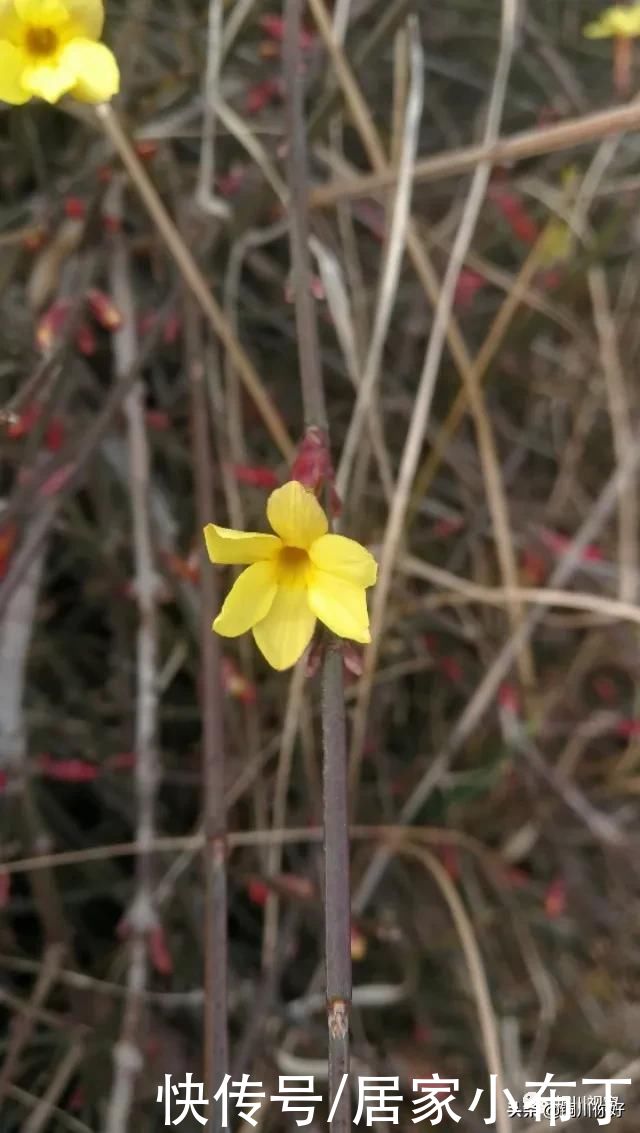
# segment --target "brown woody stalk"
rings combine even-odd
[[[527,130],[490,142],[481,142],[421,159],[414,167],[413,178],[415,183],[439,180],[471,172],[483,161],[493,164],[515,162],[587,144],[598,139],[640,128],[640,101],[635,99],[629,104],[616,106],[543,127]],[[393,186],[398,175],[395,170],[389,168],[358,176],[336,179],[314,189],[311,195],[310,204],[312,208],[327,207],[340,200],[375,195]]]
[[[325,877],[325,946],[328,1035],[329,1097],[333,1132],[344,1133],[351,1127],[351,1099],[345,1076],[349,1070],[349,1020],[351,1001],[350,899],[346,724],[341,650],[335,641],[328,640],[322,674],[323,786]],[[308,196],[300,41],[301,21],[301,0],[285,0],[284,70],[288,137],[287,169],[290,200],[289,210],[292,268],[302,394],[306,427],[320,428],[328,440],[328,423],[319,349],[316,313],[310,287]]]
[[[211,630],[211,623],[219,605],[216,574],[209,567],[204,545],[201,540],[201,615],[200,622],[202,742],[204,788],[205,792],[204,813],[205,931],[204,1071],[207,1097],[211,1099],[227,1073],[228,1061],[228,1020],[227,986],[228,958],[227,919],[227,860],[224,739],[221,687],[219,638]],[[188,295],[185,300],[185,352],[191,395],[191,423],[195,460],[196,507],[199,529],[203,528],[214,515],[213,484],[213,465],[210,441],[210,421],[204,381],[205,377],[200,317]],[[213,1133],[222,1128],[222,1110],[210,1104],[208,1129]]]

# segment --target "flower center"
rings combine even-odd
[[[55,32],[49,27],[28,27],[25,39],[26,48],[32,54],[38,56],[48,56],[54,53],[58,45],[58,38]]]
[[[278,556],[279,576],[279,584],[293,587],[306,585],[307,573],[310,562],[307,551],[298,547],[285,546],[280,551]]]

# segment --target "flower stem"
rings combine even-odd
[[[309,244],[308,185],[302,80],[303,68],[300,46],[301,16],[301,0],[285,0],[285,34],[283,46],[287,148],[287,177],[289,189],[289,224],[295,310],[303,407],[306,427],[316,426],[328,435],[328,423],[319,347],[316,313],[311,287]]]
[[[349,1021],[352,989],[349,859],[346,725],[344,700],[342,651],[331,642],[327,647],[322,676],[323,788],[325,880],[325,925],[326,983],[329,1053],[329,1087],[330,1107],[334,1104],[344,1075],[349,1072]],[[350,1128],[350,1093],[347,1087],[342,1092],[332,1119],[332,1129],[346,1130]]]
[[[325,876],[324,881],[326,987],[328,1034],[329,1099],[333,1133],[347,1133],[351,1126],[351,1097],[349,1088],[342,1088],[349,1069],[349,1020],[352,986],[346,728],[342,654],[337,640],[328,638],[322,673],[322,716]],[[310,286],[311,280],[309,249],[308,190],[300,41],[301,21],[301,0],[285,0],[284,72],[289,146],[287,156],[291,256],[304,419],[307,429],[318,427],[328,440],[328,423],[319,347],[316,312]]]

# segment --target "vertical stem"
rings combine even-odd
[[[228,1023],[227,984],[228,950],[227,927],[227,863],[224,742],[219,639],[211,630],[212,619],[219,606],[216,574],[210,568],[201,539],[201,707],[203,726],[202,744],[205,797],[204,805],[205,937],[204,1071],[207,1098],[212,1099],[228,1069]],[[214,514],[213,487],[213,465],[210,442],[208,405],[204,385],[205,377],[199,315],[189,296],[185,299],[185,341],[191,396],[191,421],[194,450],[198,526],[202,529]],[[222,1110],[209,1102],[209,1133],[217,1133],[221,1129]]]
[[[613,76],[615,92],[622,98],[626,98],[629,93],[631,82],[632,58],[633,48],[632,50],[633,39],[629,37],[617,36],[613,42]]]
[[[316,314],[310,287],[311,272],[309,251],[308,186],[302,79],[303,62],[300,47],[301,15],[301,0],[285,0],[285,29],[283,51],[286,96],[285,100],[287,148],[287,173],[290,195],[289,214],[291,254],[295,302],[295,310],[303,404],[306,427],[315,426],[327,433],[328,426],[319,348]]]
[[[352,983],[351,954],[347,769],[346,723],[344,701],[342,652],[332,642],[327,649],[323,669],[322,727],[323,737],[323,799],[325,874],[325,906],[326,987],[329,1041],[329,1093],[331,1106],[337,1094],[343,1075],[349,1072],[349,1021]],[[332,1120],[332,1129],[344,1131],[350,1128],[350,1092],[348,1088],[343,1090]]]
[[[351,946],[346,718],[345,714],[342,653],[338,642],[328,637],[322,674],[322,707],[325,875],[325,939],[329,1082],[329,1104],[332,1111],[332,1128],[339,1133],[347,1133],[351,1126],[351,1095],[348,1087],[341,1089],[343,1078],[349,1071],[349,1020],[351,997]],[[291,254],[303,406],[306,426],[320,428],[328,439],[328,424],[321,366],[315,306],[310,287],[308,196],[300,40],[301,22],[301,0],[285,0],[284,75],[285,79],[288,147],[287,155]]]
[[[128,442],[128,473],[135,570],[135,589],[138,617],[136,652],[135,774],[136,796],[136,839],[137,847],[135,893],[126,918],[130,934],[126,996],[120,1035],[113,1052],[114,1074],[105,1119],[105,1133],[120,1133],[128,1128],[135,1099],[136,1081],[143,1062],[141,1040],[144,1011],[144,996],[149,976],[148,937],[159,926],[153,895],[153,861],[150,849],[155,830],[155,810],[159,773],[157,742],[158,714],[156,586],[149,500],[150,465],[144,411],[144,390],[140,380],[131,387],[124,404]],[[122,235],[115,234],[110,259],[110,289],[123,318],[122,325],[113,335],[115,377],[121,382],[134,363],[137,355],[135,308],[127,249]],[[122,185],[117,183],[112,206],[119,216],[122,211]]]

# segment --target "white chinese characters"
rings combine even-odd
[[[210,1106],[219,1106],[220,1127],[237,1129],[239,1120],[254,1128],[260,1124],[258,1116],[263,1105],[279,1106],[283,1115],[290,1115],[291,1124],[300,1127],[309,1126],[316,1117],[330,1126],[343,1090],[352,1089],[354,1101],[353,1125],[368,1128],[383,1124],[399,1126],[401,1106],[406,1103],[411,1111],[411,1123],[418,1125],[448,1128],[461,1122],[465,1108],[458,1079],[441,1077],[438,1073],[412,1080],[412,1097],[407,1097],[401,1092],[399,1076],[360,1076],[351,1080],[344,1073],[332,1106],[327,1115],[323,1094],[314,1091],[314,1077],[305,1075],[283,1075],[278,1078],[278,1092],[267,1094],[262,1082],[254,1081],[245,1073],[237,1081],[227,1074],[211,1099],[205,1097],[204,1085],[188,1073],[183,1081],[173,1085],[171,1075],[166,1074],[157,1092],[157,1102],[164,1105],[164,1127],[180,1126],[185,1120],[205,1126],[209,1120]],[[500,1110],[512,1118],[524,1118],[550,1128],[581,1116],[592,1117],[602,1127],[623,1114],[624,1101],[612,1088],[631,1084],[631,1079],[582,1079],[581,1085],[599,1088],[597,1092],[581,1096],[565,1091],[577,1089],[577,1081],[556,1081],[553,1074],[547,1073],[543,1082],[528,1082],[521,1102],[506,1088],[500,1089],[496,1074],[490,1074],[488,1091],[478,1087],[465,1112],[475,1112],[482,1101],[485,1126],[496,1125]]]

